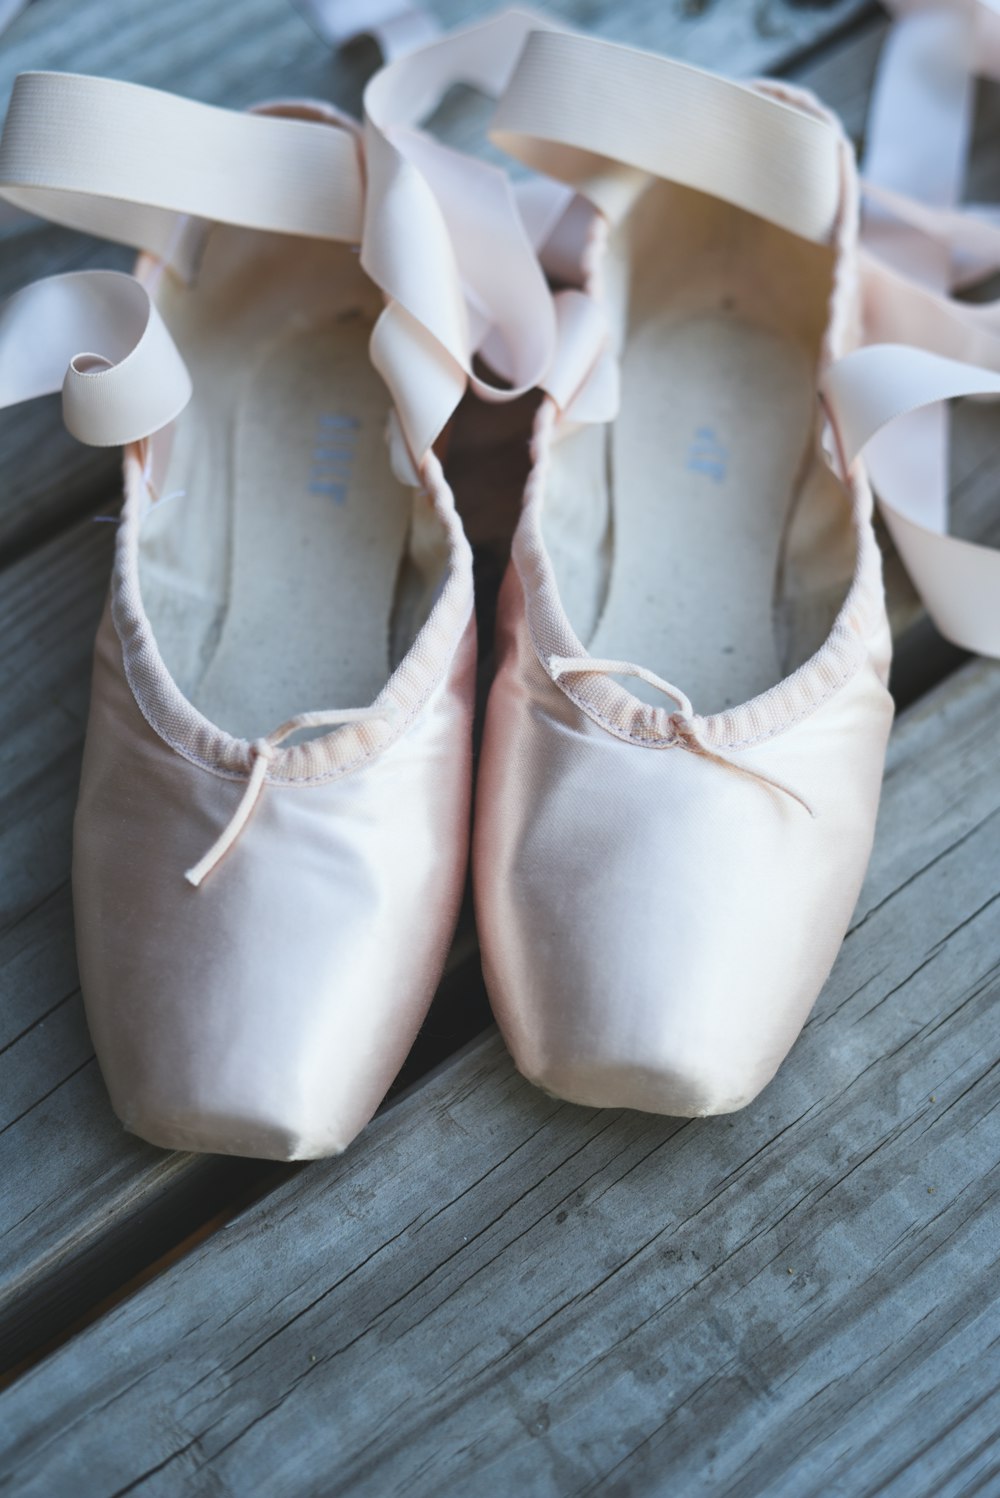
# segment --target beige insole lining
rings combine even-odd
[[[164,288],[160,306],[191,371],[195,397],[178,422],[167,472],[159,483],[161,497],[144,522],[140,552],[143,595],[167,667],[200,711],[231,733],[254,738],[302,711],[367,705],[390,675],[391,615],[412,516],[412,495],[390,472],[384,435],[390,397],[368,358],[368,338],[381,304],[349,251],[344,247],[215,229],[194,288]]]
[[[812,438],[813,379],[806,350],[727,311],[724,301],[715,309],[679,316],[666,313],[645,320],[626,344],[622,365],[622,410],[610,433],[610,479],[613,498],[613,554],[606,600],[588,647],[593,655],[643,663],[692,693],[700,710],[717,711],[766,689],[784,674],[772,615],[785,525]]]
[[[698,713],[718,712],[769,689],[810,656],[826,638],[854,572],[856,541],[849,497],[821,453],[816,379],[833,287],[834,253],[692,189],[650,180],[612,233],[600,267],[601,289],[621,363],[621,409],[612,424],[559,431],[551,452],[541,523],[569,621],[592,656],[643,665],[686,692]],[[634,695],[661,706],[663,694],[634,678],[622,681]]]

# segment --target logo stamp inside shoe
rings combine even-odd
[[[346,502],[348,486],[356,457],[360,422],[352,416],[334,413],[321,413],[318,418],[311,458],[309,489],[311,493],[328,496],[341,506]]]
[[[688,470],[705,474],[719,484],[724,483],[727,473],[728,452],[712,426],[702,426],[697,428],[688,450],[687,466]]]

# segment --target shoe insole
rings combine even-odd
[[[621,411],[609,435],[612,549],[606,599],[588,648],[592,655],[639,662],[685,689],[698,712],[714,712],[743,701],[777,682],[784,674],[775,625],[775,595],[785,529],[812,440],[815,401],[813,372],[807,350],[742,318],[722,296],[714,305],[686,315],[666,313],[645,318],[628,340],[623,354]],[[628,689],[660,705],[660,695],[630,679]]]
[[[384,435],[390,397],[368,357],[368,338],[380,305],[350,252],[342,247],[215,229],[194,289],[168,291],[160,305],[191,372],[195,396],[179,420],[160,502],[144,524],[141,552],[143,593],[166,664],[199,711],[229,732],[253,739],[301,711],[367,705],[390,675],[390,621],[411,515],[411,494],[391,474]]]

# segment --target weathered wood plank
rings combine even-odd
[[[760,1099],[738,1116],[687,1122],[575,1108],[545,1097],[516,1076],[495,1035],[480,1041],[384,1114],[342,1160],[311,1166],[25,1375],[0,1398],[0,1451],[13,1490],[52,1498],[75,1491],[83,1470],[93,1492],[347,1491],[361,1495],[464,1493],[757,1495],[966,1494],[995,1491],[1000,1327],[997,1300],[1000,1083],[994,1016],[1000,989],[1000,766],[1000,666],[974,663],[904,717],[893,738],[875,854],[855,922],[833,976],[792,1057]]]

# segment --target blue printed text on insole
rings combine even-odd
[[[312,453],[309,488],[311,493],[329,496],[338,504],[345,504],[347,489],[355,459],[359,424],[356,418],[345,415],[322,413],[318,421],[318,429]]]
[[[725,446],[718,437],[713,427],[703,426],[696,429],[693,440],[688,449],[687,465],[688,470],[705,474],[720,484],[726,479],[728,453]]]

